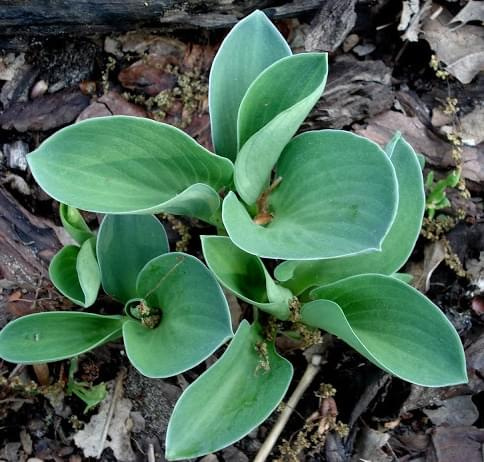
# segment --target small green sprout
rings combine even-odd
[[[67,395],[75,395],[83,401],[86,405],[84,412],[85,414],[104,400],[107,395],[107,391],[105,383],[100,383],[96,385],[93,385],[89,383],[77,381],[74,376],[78,369],[78,358],[71,358],[70,363],[67,387]]]
[[[426,206],[426,211],[429,219],[432,220],[435,216],[436,211],[441,209],[450,207],[452,205],[446,195],[447,188],[454,188],[459,184],[460,178],[460,170],[454,170],[443,179],[436,181],[434,179],[434,172],[430,171],[427,176],[425,183],[425,187],[427,191]]]

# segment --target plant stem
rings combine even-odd
[[[274,426],[255,457],[254,462],[265,462],[269,456],[278,439],[299,401],[318,373],[320,369],[322,360],[322,355],[316,354],[311,359],[299,383],[278,418]]]
[[[217,231],[217,234],[223,236],[227,236],[227,233],[224,225],[222,219],[222,205],[219,206],[219,207],[209,219],[205,220],[208,223],[216,227]]]
[[[41,363],[37,364],[33,364],[32,366],[36,376],[38,383],[43,386],[49,385],[50,381],[50,377],[49,368],[47,364],[45,363]]]

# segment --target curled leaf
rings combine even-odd
[[[259,258],[243,251],[233,244],[228,237],[218,236],[202,236],[202,246],[204,257],[208,266],[223,286],[232,292],[239,298],[275,316],[280,319],[285,320],[289,318],[289,303],[293,294],[287,289],[276,284],[270,276]]]
[[[273,63],[284,57],[291,55],[291,51],[284,38],[263,12],[256,10],[241,21],[232,29],[223,42],[213,62],[210,74],[209,85],[209,108],[213,142],[216,153],[234,160],[237,154],[237,117],[241,101],[252,82],[258,77],[261,72]]]
[[[276,174],[282,179],[277,187],[268,195],[267,206],[272,218],[265,226],[256,224],[242,203],[232,191],[223,201],[222,217],[230,239],[244,251],[265,258],[296,260],[314,260],[351,255],[374,250],[380,250],[382,242],[394,220],[397,204],[398,193],[395,171],[386,154],[375,143],[351,133],[335,130],[324,130],[300,134],[288,144],[277,163]]]
[[[60,204],[59,211],[61,221],[64,228],[73,239],[80,245],[81,245],[87,240],[95,236],[94,235],[86,223],[84,219],[78,210],[65,204]]]
[[[169,251],[168,241],[164,227],[157,218],[151,215],[107,215],[103,220],[99,230],[97,242],[97,252],[104,291],[116,299],[124,303],[137,296],[136,281],[140,270],[152,259]]]
[[[220,287],[210,271],[198,260],[190,255],[174,252],[157,257],[147,263],[139,274],[137,282],[138,298],[145,300],[148,307],[161,309],[161,320],[155,328],[148,328],[137,321],[129,320],[123,325],[123,333],[127,356],[135,367],[144,375],[150,377],[169,377],[180,373],[195,366],[208,357],[228,339],[232,336],[230,314],[226,300]]]
[[[241,103],[238,115],[238,132],[239,150],[235,164],[235,182],[236,188],[242,199],[249,204],[254,204],[267,185],[273,168],[282,152],[323,92],[327,75],[327,53],[305,53],[283,58],[264,70],[250,86]],[[299,79],[304,74],[304,80]]]
[[[66,246],[57,253],[53,258],[49,267],[49,275],[52,282],[61,293],[75,303],[83,307],[90,307],[96,300],[101,283],[101,276],[95,252],[96,238],[94,237],[87,240],[79,247],[72,245]]]

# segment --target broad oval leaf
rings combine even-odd
[[[425,195],[421,170],[417,156],[409,144],[398,134],[389,145],[388,154],[395,169],[398,183],[399,199],[396,217],[389,232],[383,242],[381,251],[367,254],[357,255],[340,258],[314,261],[290,261],[281,263],[275,270],[274,276],[297,294],[312,286],[324,285],[354,275],[368,273],[378,273],[389,275],[397,271],[405,264],[413,249],[420,232],[425,206]]]
[[[24,316],[8,324],[0,333],[0,358],[13,363],[24,363],[28,364],[58,361],[80,355],[106,342],[120,337],[123,322],[123,318],[116,316],[104,316],[90,313],[76,312],[46,312]]]
[[[283,37],[262,11],[255,11],[238,23],[229,33],[224,40],[212,64],[209,81],[209,109],[211,122],[212,138],[216,153],[234,160],[237,154],[237,116],[242,99],[250,85],[265,68],[282,58],[291,55],[291,50]]]
[[[176,405],[168,425],[166,440],[166,456],[168,460],[177,460],[198,457],[225,447],[240,439],[261,423],[273,412],[284,396],[292,377],[292,365],[275,351],[273,344],[267,344],[268,354],[269,370],[264,370],[261,366],[261,357],[257,349],[263,340],[256,325],[251,327],[244,320],[240,325],[234,338],[220,360],[194,382],[186,389]]]
[[[158,219],[151,215],[106,215],[102,222],[98,233],[97,244],[97,253],[101,274],[103,288],[106,293],[123,303],[137,296],[136,283],[139,272],[150,260],[169,251],[169,245],[165,230],[163,226]]]
[[[339,337],[372,362],[386,371],[400,378],[418,385],[431,387],[448,386],[467,382],[464,352],[458,335],[453,326],[436,305],[410,286],[390,276],[367,274],[351,277],[336,283],[313,290],[310,296],[322,299],[311,302],[303,306],[301,313],[302,321],[311,326],[323,329]]]
[[[49,275],[52,282],[61,293],[75,303],[85,308],[91,306],[96,300],[101,283],[101,276],[95,252],[96,237],[86,240],[81,247],[70,245],[66,246],[57,253],[53,258],[49,267]]]
[[[291,260],[311,260],[345,256],[373,250],[378,250],[394,219],[397,205],[397,184],[394,168],[386,155],[375,143],[351,133],[337,130],[324,130],[304,133],[293,139],[286,147],[277,164],[277,175],[283,179],[269,197],[269,210],[273,216],[272,221],[265,226],[255,224],[246,209],[232,191],[224,199],[222,211],[223,222],[232,241],[243,250],[261,257]]]
[[[138,297],[146,300],[149,306],[160,308],[162,312],[161,322],[156,328],[150,329],[135,321],[128,321],[124,324],[123,333],[127,356],[135,367],[145,376],[156,378],[173,376],[193,367],[208,357],[228,339],[232,336],[231,323],[227,302],[219,285],[208,269],[196,258],[186,254],[175,252],[157,257],[146,264],[139,274],[137,284]]]
[[[327,75],[327,53],[304,53],[281,59],[262,72],[248,89],[241,103],[238,116],[238,128],[239,150],[235,164],[234,178],[237,191],[246,203],[253,204],[267,186],[273,168],[282,152],[323,92]]]
[[[77,209],[61,203],[59,209],[59,213],[62,224],[64,228],[73,239],[80,245],[81,245],[87,240],[95,236],[94,235],[86,223],[84,219],[80,213]]]
[[[85,210],[104,213],[139,213],[152,214],[164,211],[173,212],[180,208],[185,214],[197,215],[202,201],[209,195],[209,209],[216,207],[207,214],[214,212],[219,203],[213,204],[214,198],[213,193],[230,183],[234,166],[229,160],[212,154],[179,129],[165,124],[142,118],[123,116],[114,116],[86,120],[59,131],[45,141],[38,149],[28,156],[28,161],[35,179],[44,190],[58,201]],[[202,219],[208,218],[204,209]],[[197,184],[204,184],[205,188],[200,188]],[[189,205],[193,201],[193,211]]]
[[[239,298],[282,320],[287,320],[290,314],[289,304],[293,296],[289,290],[277,285],[270,276],[259,258],[243,251],[233,244],[228,237],[218,236],[202,236],[202,250],[208,266],[222,285],[232,292]]]

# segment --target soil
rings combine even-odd
[[[426,221],[414,252],[405,268],[454,324],[466,349],[470,382],[465,386],[423,390],[382,372],[340,341],[325,336],[323,366],[290,419],[269,460],[344,462],[366,460],[374,462],[401,461],[480,461],[484,434],[484,228],[482,194],[484,182],[484,119],[481,115],[470,129],[466,117],[482,109],[483,74],[477,74],[466,84],[451,75],[442,77],[443,64],[429,66],[434,52],[422,33],[429,14],[416,21],[417,11],[401,31],[402,6],[419,2],[344,0],[335,15],[329,1],[309,10],[295,10],[276,23],[295,51],[319,49],[330,52],[330,75],[325,94],[304,124],[303,129],[342,128],[364,134],[383,145],[397,128],[426,158],[425,176],[431,169],[439,180],[461,164],[463,179],[459,187],[447,191],[452,205],[438,212],[441,218]],[[202,29],[174,30],[153,26],[126,32],[79,33],[72,37],[55,33],[0,40],[8,45],[0,53],[0,308],[0,327],[16,317],[39,311],[65,309],[70,305],[48,281],[46,266],[65,238],[60,228],[58,205],[36,186],[24,157],[58,129],[85,118],[114,114],[137,115],[177,125],[211,150],[207,97],[208,73],[214,54],[227,29]],[[66,390],[69,361],[49,364],[49,384],[43,384],[33,368],[0,362],[0,461],[88,461],[97,459],[85,456],[74,435],[100,411],[98,407],[84,413],[84,403]],[[100,461],[163,460],[163,442],[170,413],[182,390],[216,360],[215,356],[191,371],[166,381],[143,378],[129,364],[120,343],[113,342],[80,357],[76,380],[97,384],[121,384],[130,412],[122,431],[130,450],[122,452],[120,447],[104,449]],[[336,390],[332,406],[348,432],[327,431],[325,441],[301,446],[303,426],[321,404],[315,392],[328,383]],[[199,221],[163,216],[172,249],[183,248],[201,259],[199,235],[213,232]],[[237,444],[199,460],[232,462],[253,460],[277,417],[277,412]],[[292,345],[279,345],[295,368],[293,388],[306,368],[306,357]],[[442,7],[455,16],[468,2],[450,1],[433,2],[433,12]],[[115,312],[118,308],[103,296],[90,311]],[[472,141],[456,147],[448,132],[466,135]],[[417,41],[410,41],[401,36],[416,26]],[[99,215],[84,215],[93,228],[98,227]],[[482,29],[482,21],[470,19],[470,26]],[[242,302],[237,307],[242,317],[248,309]],[[441,257],[435,260],[435,248],[441,249]],[[448,110],[453,98],[457,111]]]

